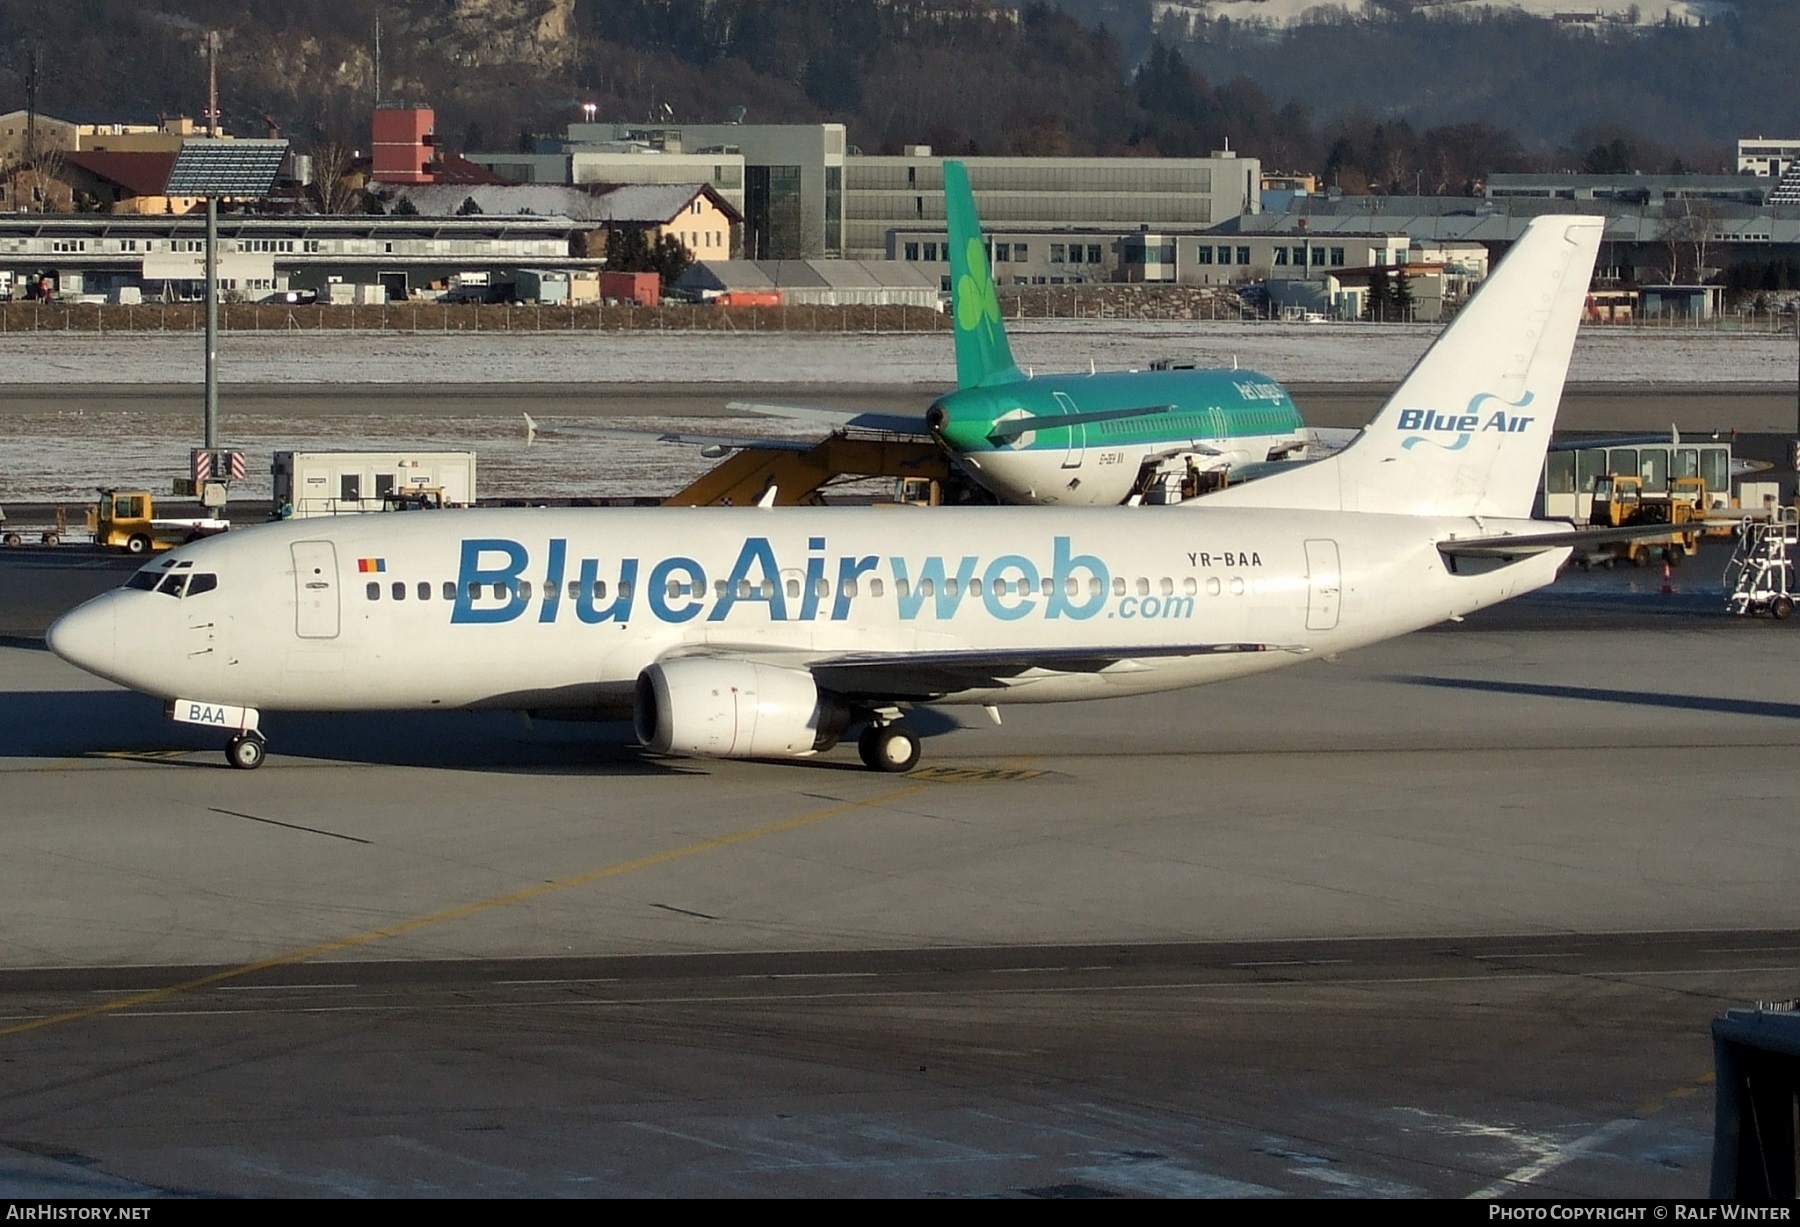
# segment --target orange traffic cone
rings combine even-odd
[[[1672,569],[1670,563],[1665,559],[1662,570],[1662,580],[1661,593],[1665,595],[1672,594]]]

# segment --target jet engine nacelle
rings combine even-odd
[[[851,721],[850,707],[840,697],[820,692],[811,674],[804,670],[745,661],[693,657],[655,663],[640,672],[635,688],[634,727],[641,744],[655,752],[734,758],[801,756],[833,745]]]

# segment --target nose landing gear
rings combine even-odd
[[[257,730],[249,730],[232,737],[227,743],[225,754],[228,763],[235,769],[252,770],[261,765],[266,756],[266,740]]]

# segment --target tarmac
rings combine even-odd
[[[272,757],[259,772],[227,770],[215,736],[164,720],[157,703],[86,676],[42,650],[41,629],[59,610],[122,578],[121,565],[74,554],[0,550],[0,1197],[676,1195],[1595,1197],[1704,1195],[1711,1149],[1710,1020],[1731,1005],[1794,996],[1800,980],[1800,754],[1795,625],[1727,617],[1716,584],[1728,546],[1712,543],[1664,592],[1653,572],[1572,575],[1544,594],[1357,653],[1193,691],[1083,705],[923,713],[924,765],[906,778],[864,772],[849,746],[801,763],[663,760],[638,752],[625,725],[532,724],[496,713],[265,717]]]

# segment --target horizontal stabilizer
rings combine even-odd
[[[1460,557],[1507,557],[1533,555],[1557,549],[1604,545],[1624,541],[1651,539],[1704,529],[1714,522],[1701,520],[1678,524],[1643,524],[1613,528],[1585,529],[1543,533],[1502,534],[1475,538],[1453,538],[1438,542],[1437,547],[1444,555]],[[1736,524],[1737,519],[1718,522]]]
[[[988,437],[995,442],[1011,441],[1032,432],[1167,414],[1173,410],[1174,406],[1164,405],[1110,410],[1101,410],[1054,415],[1017,417],[1004,419],[995,424]]]
[[[922,438],[930,438],[923,414],[915,416],[755,402],[731,401],[725,407],[733,412],[758,414],[811,422],[838,429],[852,429]]]

